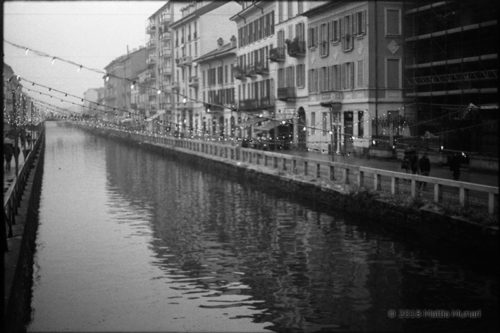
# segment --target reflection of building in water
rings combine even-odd
[[[166,276],[190,277],[197,288],[225,295],[248,295],[253,301],[265,301],[252,306],[267,313],[254,316],[256,322],[272,321],[276,328],[319,329],[334,322],[352,329],[368,329],[371,324],[387,316],[381,311],[398,302],[398,293],[401,277],[395,266],[378,263],[394,256],[389,242],[367,239],[367,234],[352,224],[346,224],[344,220],[283,198],[256,190],[247,184],[231,181],[164,157],[137,149],[109,143],[106,154],[109,184],[131,202],[147,202],[151,207],[152,248],[157,259],[155,264],[165,271]]]

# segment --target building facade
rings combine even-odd
[[[230,42],[225,44],[222,38],[217,38],[217,48],[193,60],[198,64],[202,79],[198,80],[204,106],[204,111],[201,116],[199,130],[196,135],[220,139],[225,138],[235,138],[237,133],[236,129],[237,117],[235,98],[233,69],[236,57],[236,37],[232,36]],[[198,128],[196,122],[194,128]]]
[[[192,60],[211,51],[215,45],[214,41],[221,37],[223,41],[228,41],[236,32],[236,26],[226,19],[238,11],[239,5],[235,2],[205,1],[191,1],[181,9],[181,18],[175,21],[171,26],[174,36],[175,63],[174,67],[175,75],[173,106],[175,112],[173,129],[176,133],[187,136],[193,136],[201,133],[201,125],[206,112],[199,87],[200,73],[198,64]]]
[[[140,76],[141,85],[147,94],[147,102],[144,108],[145,117],[149,119],[157,114],[161,115],[161,121],[166,122],[171,121],[172,113],[171,105],[172,101],[171,87],[173,80],[173,67],[174,61],[173,50],[172,33],[170,25],[181,16],[181,8],[186,4],[178,1],[167,1],[164,5],[149,17],[147,23],[146,32],[149,37],[147,44],[147,71]]]
[[[404,12],[405,24],[405,72],[406,96],[416,114],[415,135],[423,135],[427,132],[440,138],[442,147],[454,150],[470,151],[478,153],[498,155],[498,7],[487,0],[473,0],[453,1],[428,1],[424,3],[417,1],[405,2]]]
[[[106,106],[106,112],[111,113],[111,115],[122,119],[132,113],[131,90],[136,88],[134,82],[138,76],[138,73],[143,72],[146,67],[146,48],[142,47],[127,54],[119,57],[106,66],[105,69],[107,74],[104,78],[104,103]]]
[[[393,145],[392,139],[398,131],[403,132],[404,128],[391,126],[385,127],[388,119],[399,119],[404,117],[404,105],[402,85],[402,66],[404,53],[402,23],[402,6],[400,2],[378,1],[352,2],[334,1],[310,10],[304,14],[308,19],[307,47],[309,104],[305,111],[307,127],[307,148],[325,152],[362,152],[374,144]]]

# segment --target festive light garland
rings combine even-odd
[[[122,77],[97,69],[88,67],[70,60],[48,54],[47,53],[30,48],[5,40],[3,41],[17,48],[26,50],[24,51],[27,56],[30,52],[42,57],[50,58],[53,65],[57,60],[76,66],[78,72],[84,69],[95,72],[102,75],[106,82],[108,82],[110,77],[128,81],[133,89],[137,86],[142,87],[156,91],[157,95],[165,91],[158,88],[139,84],[134,80]],[[185,103],[189,100],[206,105],[220,107],[224,109],[229,109],[233,111],[240,111],[236,108],[230,107],[213,103],[206,103],[179,93],[180,92],[174,92],[174,88],[167,91],[183,98],[183,103]],[[112,111],[121,111],[130,114],[130,111],[93,102],[74,95],[39,84],[23,79],[23,80],[49,89],[49,91],[53,90],[75,98],[79,98],[82,102],[85,101],[101,106],[114,109]],[[448,117],[453,114],[463,112],[464,105],[442,104],[443,106],[456,107],[460,110],[438,117],[419,122],[412,125],[407,125],[409,128],[418,126],[422,124],[434,121],[437,119]],[[312,129],[320,131],[326,131],[322,128],[304,125],[300,125],[303,131],[307,131],[307,129]],[[435,135],[445,133],[461,130],[461,128],[435,133]],[[363,122],[369,122],[369,119],[353,123],[353,126],[358,125]],[[347,136],[353,139],[356,137],[341,132],[341,136]],[[261,117],[270,120],[280,121],[280,119],[265,117]],[[70,102],[69,103],[86,108],[90,108],[85,106]],[[389,140],[375,139],[373,141],[383,142]],[[411,103],[414,104],[425,104],[436,105],[431,103]],[[38,93],[52,97],[52,95],[39,92]],[[328,132],[331,136],[334,132],[330,130]],[[476,127],[477,125],[466,127],[467,128]],[[22,79],[18,75],[18,79]],[[357,137],[360,138],[365,139],[367,138]],[[25,87],[27,89],[31,91],[30,89]]]

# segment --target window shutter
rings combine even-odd
[[[319,45],[319,36],[318,29],[319,31],[319,26],[317,26],[313,29],[315,29],[315,31],[314,35],[315,41],[314,45],[317,46]]]
[[[340,37],[343,48],[345,48],[345,30],[343,26],[343,19],[339,19],[338,22],[338,28],[340,33]]]
[[[327,43],[330,39],[330,36],[331,24],[329,21],[327,25],[326,35],[325,37],[327,38],[324,38]]]
[[[357,25],[358,17],[358,13],[354,13],[352,16],[353,35],[357,35],[358,33]]]
[[[362,23],[361,25],[362,33],[366,33],[366,14],[367,14],[366,10],[363,10],[362,13]]]
[[[341,65],[341,76],[340,74],[342,85],[342,89],[346,89],[346,65],[345,63]]]
[[[311,48],[312,46],[312,28],[308,28],[308,37],[307,44],[308,48]]]

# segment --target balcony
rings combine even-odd
[[[278,48],[274,48],[270,49],[269,56],[269,60],[275,62],[284,62],[285,60],[285,52],[284,47],[276,47]]]
[[[255,67],[252,65],[250,65],[246,67],[245,75],[250,78],[255,78],[257,74],[255,70]]]
[[[177,110],[188,109],[192,109],[193,107],[193,102],[191,101],[187,101],[186,103],[182,102],[177,102],[176,101],[175,106]]]
[[[171,89],[174,91],[179,91],[180,87],[180,85],[178,81],[174,81],[173,83],[172,81]]]
[[[300,41],[296,38],[294,38],[293,41],[287,40],[286,41],[288,54],[290,57],[301,58],[305,57],[306,51],[305,41]]]
[[[146,28],[146,32],[147,34],[151,34],[155,33],[156,29],[156,28],[155,24],[151,24],[151,22]]]
[[[240,100],[239,103],[239,110],[244,111],[262,111],[262,109],[265,109],[274,107],[274,100],[272,97],[268,96],[269,97],[262,97],[258,99],[254,99]]]
[[[187,66],[191,65],[192,61],[192,57],[190,56],[183,56],[176,59],[176,64],[179,66]]]
[[[147,43],[147,47],[148,49],[155,48],[156,48],[156,41],[154,39],[150,39]]]
[[[245,78],[246,73],[244,68],[239,66],[235,66],[233,69],[233,74],[236,79],[240,80],[244,80]]]
[[[218,102],[211,102],[217,104],[204,103],[205,109],[207,113],[220,113],[224,111],[224,107],[218,104]]]
[[[282,88],[278,88],[277,93],[277,98],[280,100],[285,101],[292,100],[296,98],[296,88],[294,87],[286,87]]]
[[[263,75],[268,75],[269,73],[269,69],[267,66],[264,62],[259,62],[255,64],[254,69],[256,74]]]
[[[171,56],[172,54],[172,49],[169,47],[163,47],[160,51],[160,56],[164,57]]]
[[[146,60],[146,64],[147,64],[149,68],[150,65],[154,65],[156,62],[156,61],[155,57],[148,57]]]
[[[198,76],[191,76],[189,79],[189,83],[187,84],[191,87],[196,88],[199,86],[199,80]]]

